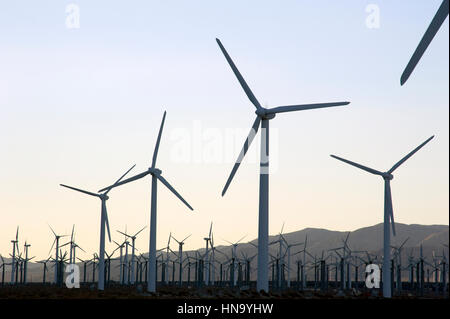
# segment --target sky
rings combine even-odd
[[[212,221],[216,245],[257,237],[259,170],[259,135],[225,196],[221,192],[254,118],[254,110],[214,40],[221,40],[262,105],[269,106],[344,101],[352,102],[344,107],[280,114],[271,123],[271,158],[269,232],[276,235],[285,222],[284,232],[291,232],[309,227],[348,231],[380,223],[383,219],[383,179],[332,159],[329,155],[335,154],[380,170],[386,170],[430,136],[436,135],[435,139],[397,170],[392,185],[395,221],[408,224],[449,224],[449,58],[449,23],[447,19],[405,86],[400,87],[400,76],[440,4],[441,0],[387,1],[335,0],[159,1],[18,1],[0,3],[0,254],[8,255],[18,225],[21,250],[26,239],[31,245],[30,254],[40,259],[48,256],[53,237],[48,224],[59,234],[69,234],[75,223],[76,242],[87,252],[79,257],[90,257],[99,247],[100,203],[98,199],[60,187],[60,182],[95,192],[112,183],[132,165],[137,164],[131,175],[149,168],[163,112],[167,114],[157,165],[165,177],[195,209],[192,213],[160,183],[158,190],[158,247],[165,247],[170,231],[178,240],[193,234],[186,242],[186,250],[202,247]],[[135,232],[149,224],[151,186],[149,177],[110,191],[108,210],[113,240],[123,240],[116,230]],[[140,252],[148,252],[148,227],[138,237],[136,244]],[[107,243],[107,251],[114,249],[114,244]],[[378,11],[380,20],[371,19]]]

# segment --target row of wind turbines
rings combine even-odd
[[[235,175],[258,131],[261,127],[259,205],[257,269],[257,290],[268,292],[269,288],[269,214],[269,123],[279,114],[323,108],[346,106],[351,102],[338,102],[281,106],[270,108],[265,108],[260,104],[219,39],[216,39],[221,50],[248,98],[255,108],[256,117],[246,140],[222,192],[222,196],[225,195]],[[60,184],[64,187],[100,199],[100,237],[99,254],[93,258],[98,258],[98,290],[105,290],[105,236],[107,231],[109,242],[111,238],[107,208],[108,195],[111,190],[147,176],[151,177],[150,237],[149,243],[147,292],[156,293],[157,257],[158,251],[156,247],[157,229],[157,188],[159,182],[169,189],[187,208],[193,211],[192,207],[162,175],[162,171],[156,165],[157,158],[166,116],[164,112],[151,164],[147,170],[130,178],[124,179],[127,174],[133,169],[134,165],[129,169],[114,183],[96,192],[92,192],[71,186]],[[386,171],[380,171],[334,155],[330,155],[338,160],[383,178],[385,191],[384,208],[383,273],[389,273],[391,257],[391,228],[395,237],[395,226],[390,182],[394,178],[393,174],[402,164],[433,139],[433,135]],[[449,0],[444,0],[436,15],[414,53],[401,78],[402,86],[407,80],[447,16],[449,9]],[[65,256],[59,256],[60,245],[59,240],[62,236],[56,234],[52,229],[55,238],[52,249],[55,245],[55,266],[57,270],[59,260],[64,261]],[[391,276],[383,276],[383,296],[389,299],[392,295],[391,282]],[[75,251],[78,247],[71,236],[71,241],[64,245],[71,245],[69,260],[75,262]],[[13,243],[13,270],[11,276],[14,277],[14,267],[18,238],[18,230],[16,239]],[[215,249],[212,245],[212,233],[206,239],[206,253],[210,248],[215,254]],[[125,233],[132,241],[132,264],[135,259],[135,249],[134,242],[138,234],[130,237]],[[179,242],[179,261],[182,266],[182,245],[187,238]],[[55,282],[61,272],[55,270]],[[209,265],[204,269],[209,279]],[[122,251],[123,245],[118,244],[118,248]],[[29,261],[26,250],[25,260]],[[346,248],[343,252],[345,260]],[[280,247],[284,244],[279,240]],[[234,249],[233,256],[237,257]],[[288,244],[288,251],[292,248]],[[279,277],[281,278],[280,272],[278,268]],[[128,244],[124,245],[128,250]]]
[[[269,209],[269,121],[274,119],[278,114],[299,111],[348,105],[351,102],[338,102],[282,106],[271,108],[266,108],[261,105],[251,90],[226,50],[220,40],[216,39],[221,50],[247,96],[256,109],[256,118],[251,128],[248,136],[222,192],[222,196],[225,195],[236,173],[260,127],[262,131],[261,142],[259,212],[258,243],[257,291],[269,291],[269,285],[269,247],[269,229],[268,225]],[[60,185],[101,199],[101,217],[99,265],[99,278],[98,289],[104,289],[104,282],[105,224],[108,231],[109,240],[111,240],[110,236],[106,203],[110,191],[115,188],[151,175],[151,200],[148,283],[147,290],[151,292],[156,292],[156,243],[157,227],[156,223],[157,213],[157,190],[158,180],[165,186],[191,210],[193,210],[192,206],[182,197],[162,175],[162,171],[156,167],[157,157],[167,112],[164,112],[155,148],[151,165],[147,170],[130,178],[122,180],[131,169],[124,174],[113,184],[102,189],[97,194],[62,184]],[[390,187],[390,182],[393,178],[392,173],[401,165],[435,136],[432,136],[393,166],[390,170],[383,172],[378,171],[333,155],[333,157],[369,172],[383,177],[385,184],[384,240],[384,251],[386,258],[382,268],[388,273],[389,262],[390,230],[391,224],[395,235],[395,230]],[[385,277],[383,281],[383,292],[385,297],[391,297],[390,290],[390,277]]]
[[[326,293],[333,289],[341,294],[346,291],[365,292],[366,266],[371,265],[381,265],[385,262],[383,254],[353,249],[349,243],[350,232],[346,237],[341,239],[342,245],[323,250],[321,254],[313,253],[310,247],[307,233],[303,242],[291,242],[283,235],[284,223],[279,235],[272,236],[269,267],[271,274],[269,282],[271,291],[296,290],[319,290]],[[158,250],[156,261],[156,278],[160,285],[168,287],[224,287],[246,289],[253,287],[254,259],[257,255],[253,253],[257,245],[253,242],[244,243],[245,236],[234,242],[223,240],[228,246],[215,246],[211,223],[208,236],[204,237],[206,248],[195,251],[183,252],[183,245],[190,235],[179,241],[173,234],[169,235],[167,246]],[[390,269],[388,277],[392,278],[390,289],[392,294],[412,293],[421,296],[432,291],[437,295],[447,295],[448,269],[447,255],[443,247],[441,256],[433,251],[431,261],[424,254],[421,246],[405,247],[409,237],[399,245],[391,247]],[[104,274],[105,287],[148,283],[148,256],[142,253],[137,254],[136,238],[146,227],[133,234],[117,230],[124,238],[122,243],[114,242],[117,247],[106,255]],[[54,278],[52,282],[61,286],[66,265],[76,263],[75,258],[83,265],[82,284],[95,284],[99,265],[97,253],[92,259],[84,260],[75,256],[77,249],[84,251],[75,241],[74,226],[69,241],[64,244],[59,244],[59,239],[69,235],[57,235],[50,226],[54,238],[50,252],[55,248],[55,255],[37,263],[43,264],[42,284],[47,284],[47,274],[50,270],[46,263],[53,263]],[[6,263],[1,255],[1,286],[5,286],[5,266],[10,265],[15,272],[12,276],[10,284],[27,284],[27,258],[13,257],[14,263]],[[174,241],[179,251],[173,251],[170,245]],[[69,247],[69,252],[61,253],[64,246]],[[120,257],[112,257],[120,250]],[[17,233],[14,245],[19,241]],[[407,258],[403,254],[409,250]],[[383,278],[385,272],[380,272]]]

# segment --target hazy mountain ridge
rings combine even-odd
[[[428,262],[432,263],[432,257],[433,251],[438,256],[445,252],[448,261],[448,249],[442,245],[449,243],[449,225],[423,225],[413,224],[409,225],[397,223],[396,228],[397,236],[392,236],[392,246],[400,246],[409,237],[404,247],[402,255],[402,264],[407,266],[409,254],[418,257],[420,252],[420,244],[423,248],[423,253]],[[328,255],[330,249],[341,247],[349,231],[335,231],[317,228],[305,228],[305,229],[289,233],[283,234],[284,238],[291,244],[298,243],[304,243],[307,235],[307,251],[312,255],[320,258],[323,252]],[[382,256],[383,234],[383,224],[378,224],[373,226],[361,228],[351,232],[348,239],[348,245],[352,251],[366,251]],[[237,257],[242,258],[244,253],[250,257],[256,255],[257,249],[249,243],[257,244],[257,239],[239,244],[237,250]],[[28,270],[29,280],[38,281],[42,280],[42,273],[43,265],[30,262]],[[291,249],[291,268],[296,270],[295,263],[299,258],[303,258],[303,254],[293,255],[304,248],[302,244]],[[216,248],[222,252],[230,259],[232,252],[232,245],[220,245],[216,244]],[[117,279],[119,275],[117,255],[116,259],[112,260],[112,278]],[[53,263],[48,262],[47,280],[53,279]],[[270,245],[270,255],[277,256],[279,248],[279,244]],[[227,258],[216,251],[215,257],[218,262],[224,263]],[[9,281],[11,266],[7,264],[6,268],[5,281]],[[184,251],[183,260],[187,256],[196,257],[195,251]],[[92,278],[92,265],[88,265],[87,270],[87,279]],[[269,243],[279,239],[279,235],[269,236]],[[83,279],[83,265],[79,262],[81,277]],[[177,253],[179,248],[174,243],[172,250]],[[205,247],[197,250],[202,256],[205,251]],[[252,261],[252,268],[256,268],[256,257]],[[170,253],[170,260],[177,260],[174,254]],[[11,263],[11,258],[4,257],[6,263]],[[307,257],[308,262],[312,261],[312,257]],[[130,255],[127,260],[132,260]],[[164,259],[167,254],[163,253]],[[160,268],[158,273],[160,277]],[[178,265],[176,270],[178,273]]]

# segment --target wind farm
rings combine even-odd
[[[446,67],[449,0],[435,0],[410,6],[414,22],[397,15],[407,9],[393,5],[335,8],[321,4],[291,3],[285,9],[262,2],[255,7],[233,1],[229,3],[181,6],[169,16],[169,4],[141,5],[154,16],[147,21],[136,8],[122,8],[125,22],[112,22],[110,35],[87,15],[80,28],[72,27],[77,17],[67,18],[65,36],[47,31],[37,35],[39,46],[31,37],[16,47],[10,37],[7,53],[0,53],[0,66],[10,78],[0,82],[0,103],[9,106],[0,112],[0,130],[6,138],[1,140],[0,201],[0,299],[56,299],[299,300],[404,300],[432,299],[448,301],[450,289],[448,203],[449,124],[448,71]],[[61,59],[45,46],[45,42],[63,52]],[[98,7],[86,3],[81,15]],[[33,60],[22,48],[29,42]],[[25,35],[15,30],[11,33],[19,40]],[[107,10],[119,10],[116,3]]]

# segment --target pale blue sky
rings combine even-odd
[[[379,169],[387,169],[409,151],[433,134],[437,137],[398,171],[392,185],[396,220],[403,223],[448,224],[449,105],[448,94],[448,18],[406,85],[400,88],[400,75],[440,4],[441,0],[389,1],[234,1],[72,1],[80,7],[80,29],[67,29],[65,7],[71,1],[9,1],[0,3],[0,165],[0,208],[3,219],[0,225],[0,252],[7,253],[17,223],[32,243],[34,252],[44,257],[51,245],[47,221],[63,232],[69,232],[73,223],[77,225],[81,246],[93,251],[98,249],[99,205],[96,200],[59,188],[59,182],[94,190],[112,182],[133,163],[137,164],[136,173],[149,165],[162,113],[167,109],[168,115],[158,163],[168,179],[197,210],[193,216],[167,191],[160,189],[158,239],[162,246],[171,230],[179,237],[194,233],[186,244],[187,249],[199,247],[211,221],[215,221],[217,237],[234,241],[246,234],[252,239],[257,237],[258,173],[255,162],[245,161],[224,199],[219,196],[232,166],[229,160],[219,163],[180,162],[172,155],[177,129],[192,131],[195,123],[223,132],[229,129],[242,132],[236,138],[239,149],[254,118],[253,110],[214,40],[220,38],[261,103],[271,106],[315,102],[352,101],[348,107],[280,115],[271,123],[277,168],[271,178],[270,234],[277,232],[285,220],[287,232],[309,227],[350,230],[382,222],[382,180],[341,164],[328,156],[331,152]],[[127,225],[132,231],[149,222],[149,180],[113,191],[109,205],[112,230]],[[367,29],[365,7],[371,3],[380,6],[380,29]],[[148,235],[146,231],[138,244],[147,251]],[[223,155],[235,159],[238,149]]]

